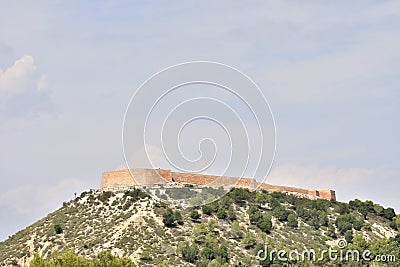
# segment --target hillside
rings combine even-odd
[[[84,192],[73,201],[65,202],[61,208],[16,234],[0,244],[0,266],[28,266],[36,252],[44,258],[50,258],[71,251],[90,259],[102,251],[111,251],[115,256],[129,258],[139,266],[260,266],[269,266],[274,263],[279,265],[285,263],[276,258],[263,260],[256,259],[257,252],[266,245],[271,249],[288,251],[292,249],[299,251],[306,249],[314,249],[318,255],[324,249],[341,246],[340,242],[347,241],[347,248],[361,250],[370,249],[373,254],[384,253],[396,256],[397,263],[390,263],[389,266],[398,266],[400,240],[397,229],[400,225],[400,216],[395,214],[392,208],[384,208],[369,201],[364,202],[357,200],[346,203],[319,199],[313,200],[280,193],[252,192],[245,189],[234,189],[220,200],[201,207],[175,210],[168,208],[166,204],[152,200],[139,189],[116,194],[109,192]],[[336,266],[337,262],[323,260],[318,262],[314,261],[310,266]],[[296,259],[290,262],[296,265]]]

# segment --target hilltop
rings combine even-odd
[[[93,191],[84,192],[74,200],[63,203],[62,207],[37,222],[0,243],[0,262],[2,266],[27,266],[36,253],[48,259],[69,251],[86,258],[91,259],[103,251],[109,251],[118,257],[130,258],[137,266],[260,266],[269,266],[273,263],[282,264],[278,259],[260,261],[256,259],[257,252],[267,244],[270,249],[298,250],[313,249],[318,253],[324,249],[337,247],[340,241],[346,240],[349,248],[361,250],[367,248],[376,253],[395,254],[398,258],[400,249],[399,238],[400,217],[390,208],[386,208],[368,201],[353,200],[348,203],[318,199],[312,200],[278,192],[252,191],[241,188],[234,188],[227,195],[216,201],[198,208],[172,209],[165,203],[151,199],[147,194],[138,189],[118,193]],[[318,266],[337,266],[335,262],[322,261],[314,264]]]
[[[242,188],[254,190],[264,190],[270,192],[279,192],[288,193],[303,197],[314,199],[336,200],[336,194],[334,190],[323,190],[307,189],[284,186],[273,185],[263,182],[258,182],[255,178],[235,177],[211,175],[206,175],[198,173],[184,173],[163,169],[149,169],[135,168],[133,169],[117,170],[103,173],[100,186],[100,191],[119,191],[132,189],[139,186],[144,189],[151,195],[156,198],[166,200],[161,196],[169,198],[169,202],[179,203],[184,206],[205,204],[210,201],[211,195],[215,196],[211,200],[215,200],[232,188]],[[172,191],[181,191],[181,194],[176,194],[171,198],[165,189]],[[208,188],[216,189],[210,194],[210,190],[204,191]],[[185,191],[180,188],[186,187]],[[160,191],[163,191],[162,195]]]

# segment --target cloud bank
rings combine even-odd
[[[15,95],[20,94],[28,90],[32,90],[43,91],[47,90],[47,76],[43,75],[37,79],[37,74],[36,72],[37,68],[35,64],[33,56],[25,56],[15,61],[14,65],[5,70],[0,69],[0,95]]]

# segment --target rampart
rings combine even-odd
[[[265,190],[269,192],[282,192],[291,193],[306,197],[326,199],[329,200],[336,200],[336,195],[334,190],[311,190],[285,186],[272,185],[265,183],[258,183],[254,178],[249,178],[223,177],[219,176],[184,173],[173,172],[169,170],[157,169],[132,169],[130,170],[120,170],[103,173],[100,188],[101,191],[107,191],[117,187],[126,186],[135,186],[139,185],[146,186],[151,186],[173,184],[188,184],[202,186],[219,187],[221,186],[225,188],[237,187],[261,190]]]

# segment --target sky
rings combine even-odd
[[[99,187],[102,172],[124,167],[121,136],[124,116],[129,100],[143,82],[152,75],[169,66],[185,62],[199,60],[219,62],[234,67],[247,75],[258,85],[270,104],[276,123],[276,157],[268,179],[268,183],[319,189],[334,189],[340,202],[356,198],[373,201],[400,212],[400,201],[397,194],[400,183],[399,145],[400,89],[400,1],[394,1],[265,1],[219,1],[178,1],[159,2],[97,1],[93,3],[77,1],[9,1],[0,3],[0,241],[34,222],[73,198],[74,193]],[[197,127],[199,138],[211,133],[213,128]],[[224,95],[214,88],[213,93],[224,99]]]

